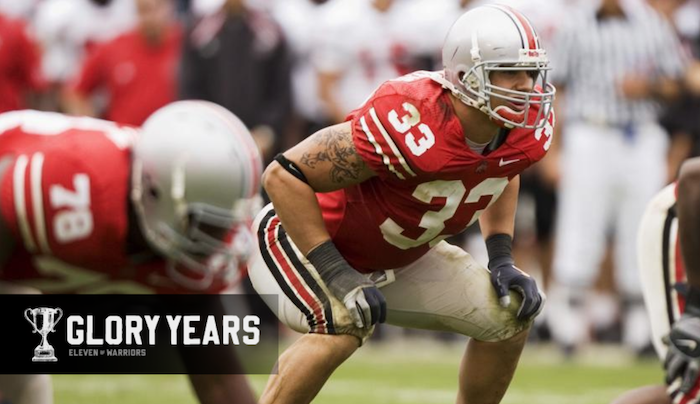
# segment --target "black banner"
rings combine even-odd
[[[259,295],[0,295],[0,374],[244,374],[266,374],[271,372],[278,357],[278,325],[267,313],[253,313],[248,307],[265,307]],[[276,305],[276,296],[264,295],[262,299]]]

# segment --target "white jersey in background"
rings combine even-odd
[[[85,53],[87,45],[108,41],[132,28],[136,22],[136,13],[134,0],[113,0],[105,6],[100,6],[89,0],[44,0],[37,7],[33,24],[36,36],[44,49],[42,64],[43,73],[49,81],[64,82],[76,74]]]
[[[311,59],[314,50],[320,40],[319,35],[318,23],[320,14],[323,7],[310,0],[276,0],[271,10],[273,16],[280,25],[283,31],[288,44],[294,56],[294,62],[292,70],[292,79],[293,99],[295,110],[304,118],[310,121],[322,122],[327,118],[318,94],[317,73]]]
[[[382,82],[404,74],[398,65],[406,56],[408,46],[401,37],[400,33],[409,22],[396,12],[397,2],[385,12],[381,12],[372,6],[373,0],[355,0],[351,1],[332,1],[326,4],[318,17],[316,35],[319,39],[313,58],[315,66],[320,72],[342,76],[336,86],[334,96],[345,114],[358,107]]]

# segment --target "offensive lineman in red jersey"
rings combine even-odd
[[[378,321],[415,328],[456,332],[472,337],[460,368],[458,403],[499,403],[513,375],[532,320],[540,311],[544,300],[534,280],[513,265],[511,246],[520,172],[543,157],[551,144],[554,89],[546,80],[547,58],[531,25],[518,11],[500,5],[474,8],[459,18],[450,30],[443,48],[444,72],[419,72],[386,82],[342,123],[322,130],[280,156],[267,168],[262,181],[272,201],[255,219],[258,247],[249,263],[250,278],[259,294],[277,294],[280,303],[268,302],[283,323],[305,334],[280,357],[277,375],[271,376],[260,403],[309,403],[335,369],[367,339]],[[468,253],[443,241],[478,220],[487,242],[490,271],[475,262]]]
[[[691,404],[700,402],[700,158],[692,158],[682,165],[677,183],[669,185],[656,195],[648,205],[640,224],[638,238],[638,260],[645,303],[649,312],[654,346],[659,356],[664,362],[666,385],[656,385],[641,387],[623,394],[612,404]]]
[[[121,126],[108,121],[36,111],[18,111],[0,115],[0,283],[6,293],[16,291],[18,286],[30,286],[46,293],[221,293],[232,286],[239,274],[238,267],[251,244],[249,227],[262,169],[260,156],[249,132],[235,116],[218,105],[199,101],[181,101],[164,106],[152,114],[140,129]],[[254,403],[255,399],[244,375],[190,375],[191,381],[201,403]],[[19,387],[31,385],[33,376],[21,376],[27,379],[0,384],[3,395],[15,404],[23,403],[11,393],[22,394]],[[50,395],[32,403],[51,402]]]

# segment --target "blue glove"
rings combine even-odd
[[[354,322],[358,328],[368,328],[377,323],[383,323],[386,319],[386,303],[384,297],[376,286],[369,281],[365,281],[347,293],[342,284],[351,279],[346,279],[343,281],[337,281],[328,285],[329,289],[342,298],[343,303],[350,312]]]
[[[531,320],[539,314],[544,306],[545,298],[539,289],[534,279],[524,272],[515,266],[511,257],[503,256],[489,261],[490,279],[498,297],[501,307],[508,307],[510,304],[510,299],[509,290],[513,290],[519,293],[523,299],[517,313],[518,320]]]
[[[314,266],[331,293],[343,303],[349,311],[355,325],[359,328],[371,328],[374,324],[386,322],[386,303],[385,298],[373,282],[352,268],[342,256],[330,240],[316,247],[307,254],[307,258]]]

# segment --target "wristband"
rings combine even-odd
[[[349,273],[357,273],[347,262],[342,256],[331,240],[327,240],[310,251],[306,256],[310,263],[315,267],[319,274],[326,282],[331,282],[339,273],[353,271]]]
[[[499,265],[503,263],[508,263],[513,264],[514,262],[512,255],[512,238],[509,234],[500,233],[488,237],[485,241],[489,259],[489,267]]]

